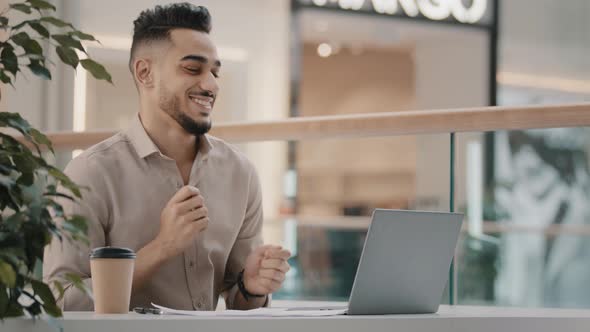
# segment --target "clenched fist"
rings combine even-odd
[[[284,249],[280,246],[265,245],[258,248],[247,257],[244,273],[244,286],[249,293],[257,295],[265,295],[270,294],[276,291],[281,287],[287,272],[291,269],[287,261],[290,258],[291,254],[288,250]]]
[[[194,240],[195,236],[206,229],[209,221],[207,209],[204,204],[204,200],[197,188],[192,186],[184,186],[173,196],[162,211],[160,221],[160,229],[158,234],[154,240],[167,258],[176,256],[183,252]]]

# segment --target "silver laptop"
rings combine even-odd
[[[347,315],[411,314],[432,313],[437,312],[448,277],[448,273],[455,249],[463,218],[463,214],[396,210],[376,209],[373,213],[349,300]],[[332,307],[316,309],[337,309]]]

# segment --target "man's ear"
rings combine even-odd
[[[135,80],[139,83],[137,84],[149,88],[154,87],[153,68],[153,62],[144,58],[140,58],[134,61],[134,72]]]

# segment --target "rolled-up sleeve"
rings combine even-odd
[[[229,309],[234,309],[234,301],[238,292],[237,279],[239,272],[243,270],[248,256],[252,252],[259,246],[263,244],[262,229],[263,221],[262,195],[260,182],[255,168],[251,165],[250,178],[248,188],[248,195],[247,206],[243,222],[238,236],[231,250],[226,267],[224,285],[227,290],[225,294],[226,307]],[[270,302],[270,296],[266,305],[268,306]]]
[[[105,232],[108,221],[108,209],[103,196],[100,174],[88,155],[83,154],[70,162],[64,172],[74,183],[87,188],[82,190],[82,199],[75,202],[60,198],[59,202],[62,206],[66,215],[80,215],[87,219],[89,246],[83,243],[70,241],[65,238],[61,241],[55,237],[45,249],[43,267],[43,277],[44,281],[51,284],[55,281],[61,282],[65,290],[65,294],[58,304],[65,311],[93,311],[93,301],[89,296],[66,281],[65,275],[72,274],[79,276],[89,289],[91,286],[91,278],[89,258],[90,248],[105,246]]]

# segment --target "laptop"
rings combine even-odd
[[[346,314],[351,315],[416,314],[437,313],[448,276],[449,269],[453,257],[464,214],[454,213],[375,209],[373,214],[358,267],[347,307],[315,307],[314,310],[331,309],[347,309]]]

